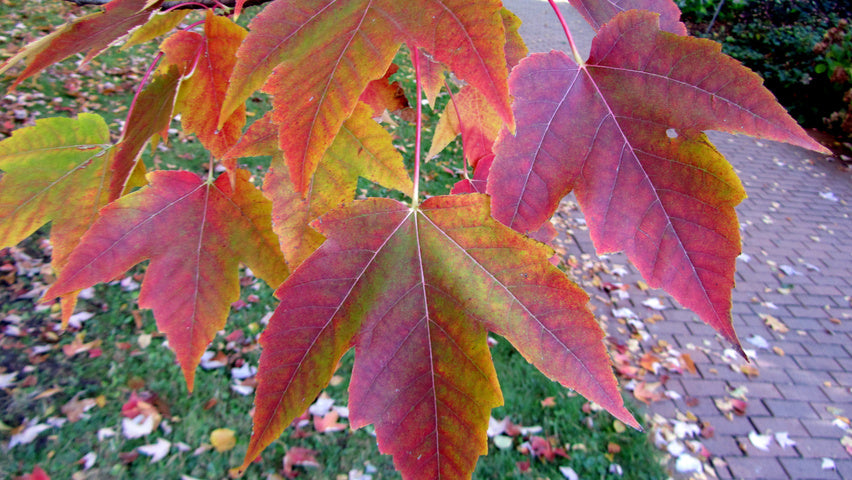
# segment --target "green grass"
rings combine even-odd
[[[98,459],[83,478],[227,478],[229,469],[241,464],[251,431],[252,397],[233,392],[230,368],[246,362],[256,366],[260,352],[256,340],[262,328],[261,319],[276,306],[270,287],[249,278],[241,296],[248,306],[232,313],[227,327],[207,349],[226,355],[228,367],[196,372],[195,391],[189,394],[172,352],[163,344],[150,311],[139,311],[136,305],[138,290],[126,291],[117,284],[96,286],[93,298],[79,302],[78,310],[97,314],[76,330],[56,331],[59,323],[56,306],[41,306],[21,294],[52,282],[48,254],[39,243],[50,231],[46,226],[16,249],[30,256],[36,273],[8,276],[0,269],[0,329],[19,328],[20,336],[0,334],[0,373],[18,372],[17,384],[0,391],[0,439],[5,443],[24,422],[67,418],[62,408],[72,400],[98,399],[99,404],[88,411],[85,418],[46,429],[31,442],[16,446],[0,457],[0,479],[28,473],[38,464],[54,478],[69,478],[84,471],[78,461],[91,451]],[[506,405],[493,411],[494,418],[510,417],[515,424],[542,427],[540,434],[571,456],[547,463],[517,451],[529,437],[515,437],[510,449],[499,450],[489,441],[489,456],[481,458],[473,478],[563,478],[557,467],[570,466],[583,478],[617,478],[608,472],[611,464],[621,465],[626,479],[666,478],[655,452],[644,433],[621,429],[607,413],[583,407],[586,401],[538,373],[502,338],[492,350]],[[66,61],[21,86],[17,93],[33,97],[26,107],[44,116],[76,114],[85,107],[105,116],[116,139],[135,90],[157,46],[151,45],[124,52],[112,50],[94,60],[83,73],[75,73],[73,61]],[[246,473],[245,478],[266,478],[282,471],[282,458],[289,447],[314,448],[322,468],[299,470],[305,478],[345,478],[350,470],[368,471],[374,479],[399,478],[389,457],[379,454],[370,427],[361,430],[319,434],[309,425],[298,436],[289,428]],[[173,134],[167,144],[143,155],[148,168],[185,169],[204,174],[210,156],[194,137]],[[6,0],[12,13],[0,18],[0,32],[11,32],[16,23],[57,25],[72,12],[85,12],[59,0]],[[123,437],[121,408],[134,390],[154,395],[168,430],[161,428],[144,438],[130,439]],[[446,194],[459,179],[460,144],[457,140],[438,158],[423,165],[422,192],[426,195]],[[409,167],[413,164],[414,126],[398,118],[396,127],[391,129]],[[345,405],[353,355],[350,351],[340,364],[341,383],[325,389],[338,405]],[[154,443],[160,437],[174,444],[165,459],[153,463],[144,455],[128,461],[139,446]],[[203,446],[209,443],[210,432],[221,427],[236,431],[236,448],[221,453]],[[435,109],[424,107],[424,152],[428,150],[432,129],[449,96],[441,96]],[[84,342],[100,340],[100,355],[82,353],[69,357],[62,351],[78,337]],[[403,55],[396,78],[413,93],[413,70]],[[364,181],[359,184],[359,195],[404,197]],[[0,250],[0,266],[23,266],[22,257],[7,249]],[[248,103],[256,120],[270,104],[260,93]],[[242,161],[260,179],[269,159],[261,157]],[[9,39],[6,56],[30,39],[24,32]],[[240,329],[246,340],[230,345],[225,337]],[[554,396],[556,406],[542,408],[541,401]],[[520,472],[518,462],[531,461],[528,472]],[[606,452],[611,443],[622,449],[613,455]],[[0,89],[6,89],[12,80],[0,80]],[[130,272],[142,276],[144,264]],[[153,339],[146,347],[139,342],[149,336]],[[189,447],[185,452],[173,447],[180,443]],[[66,110],[55,110],[54,97]],[[115,435],[104,437],[104,429],[111,429]],[[247,302],[255,294],[260,301]]]

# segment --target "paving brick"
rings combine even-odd
[[[843,292],[834,285],[806,285],[802,287],[808,294],[815,295],[842,296]]]
[[[757,432],[764,434],[770,433],[774,434],[780,432],[787,432],[791,438],[796,437],[806,437],[811,434],[802,424],[800,420],[796,418],[780,418],[769,416],[750,416],[750,420]]]
[[[852,392],[850,392],[849,388],[837,386],[828,387],[826,386],[822,386],[821,389],[823,393],[827,396],[830,401],[835,402],[841,402],[852,403]]]
[[[839,439],[843,437],[845,433],[844,430],[834,425],[830,419],[802,419],[800,422],[807,431],[810,436],[816,438],[828,438]]]
[[[700,421],[705,423],[713,427],[716,436],[723,436],[744,435],[746,436],[754,429],[747,417],[734,416],[732,420],[729,420],[720,414],[715,415],[708,415],[700,417]]]
[[[808,402],[795,400],[777,399],[766,399],[762,401],[766,406],[773,416],[784,418],[818,418],[817,413],[813,410]]]
[[[832,480],[841,478],[837,471],[833,470],[822,470],[822,460],[815,458],[781,458],[780,461],[784,469],[791,479],[802,480]]]
[[[755,461],[760,461],[756,459],[776,457],[799,457],[799,453],[794,448],[790,447],[783,448],[773,439],[770,443],[767,450],[763,450],[755,446],[751,441],[748,436],[737,436],[736,439],[746,450],[746,456],[755,458]]]
[[[827,401],[828,397],[815,385],[787,384],[775,385],[785,400],[795,400],[807,402],[816,401]]]
[[[802,345],[808,354],[812,355],[830,357],[835,359],[842,358],[849,358],[850,356],[848,352],[843,345],[835,344],[802,343]]]
[[[828,371],[840,371],[842,369],[836,359],[831,357],[817,356],[794,356],[796,362],[805,370]]]
[[[819,344],[846,344],[850,343],[850,338],[848,334],[842,333],[836,333],[823,330],[810,331],[809,334],[813,340],[815,342]]]
[[[837,385],[848,387],[852,387],[852,372],[841,371],[843,372],[831,372],[830,374],[834,379]]]
[[[747,398],[752,399],[777,398],[782,398],[782,395],[776,387],[775,383],[760,381],[745,381],[740,384],[732,383],[731,387],[736,388],[742,385],[747,388]]]
[[[725,459],[734,477],[740,479],[762,479],[766,480],[787,479],[788,477],[781,464],[774,458],[756,459],[752,457],[732,457]]]
[[[808,439],[810,440],[798,442],[795,448],[798,450],[802,457],[809,458],[819,458],[823,457],[836,458],[846,458],[848,455],[844,448],[838,440],[833,439],[815,438]]]
[[[727,462],[724,459],[716,457],[718,458],[711,458],[711,465],[717,476],[720,480],[730,480],[734,478],[728,466]]]
[[[716,434],[711,438],[703,438],[699,439],[704,446],[708,449],[712,456],[724,457],[735,456],[741,456],[742,452],[739,447],[734,437],[726,435],[720,435]]]
[[[786,372],[788,376],[792,381],[793,383],[801,385],[809,385],[818,386],[822,385],[827,381],[831,381],[833,372],[815,372],[799,370],[791,370]]]

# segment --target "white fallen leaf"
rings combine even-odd
[[[48,424],[34,423],[28,426],[18,433],[11,436],[7,449],[11,449],[17,445],[22,445],[31,443],[40,433],[51,428]]]
[[[207,370],[219,368],[224,367],[226,363],[215,359],[216,353],[208,350],[204,352],[202,356],[200,361],[200,365],[203,369]]]
[[[680,473],[699,473],[703,472],[703,466],[701,461],[691,455],[687,454],[682,455],[678,456],[675,465],[676,470]]]
[[[162,438],[158,438],[156,444],[149,444],[138,447],[137,449],[140,453],[151,457],[150,463],[154,463],[163,459],[168,453],[171,447],[171,442],[168,441]]]
[[[677,438],[696,437],[701,434],[701,428],[698,424],[689,422],[684,422],[673,420],[672,422],[674,426],[674,432]]]
[[[509,417],[508,416],[498,422],[492,415],[489,419],[489,423],[488,428],[486,433],[489,438],[494,437],[501,434],[505,432],[507,426],[509,421]]]
[[[341,418],[348,418],[349,416],[349,408],[345,406],[334,406],[333,409],[338,415]]]
[[[525,436],[540,433],[544,430],[541,426],[530,426],[528,427],[520,427],[520,435]]]
[[[770,347],[768,341],[763,337],[759,335],[755,334],[747,339],[747,341],[756,347],[762,349],[769,349]]]
[[[623,476],[624,471],[622,467],[618,464],[609,464],[608,471],[611,475],[612,474],[619,476]]]
[[[821,269],[817,266],[813,264],[809,263],[806,263],[804,264],[807,269],[811,271],[815,271],[819,272],[820,270]]]
[[[256,367],[252,366],[248,363],[243,363],[242,367],[232,369],[231,374],[233,379],[241,379],[239,380],[250,378],[256,375],[257,371]]]
[[[825,470],[832,470],[836,469],[836,467],[835,463],[831,458],[823,457],[822,460],[822,469]]]
[[[562,475],[568,480],[579,480],[579,477],[577,473],[570,467],[566,466],[561,466],[563,467],[559,467],[559,470]]]
[[[639,318],[631,309],[625,307],[625,308],[616,309],[612,310],[612,315],[617,318]]]
[[[331,398],[325,395],[321,395],[309,408],[309,412],[313,415],[320,416],[324,416],[329,413],[334,404],[334,399]]]
[[[83,470],[89,470],[95,463],[97,459],[97,454],[94,452],[89,452],[82,457],[82,458],[77,462],[83,466]]]
[[[819,192],[820,197],[827,200],[834,202],[838,202],[839,200],[837,196],[832,192]]]
[[[69,317],[68,326],[75,329],[79,329],[82,328],[82,323],[93,317],[94,313],[83,311],[72,315]]]
[[[231,389],[235,392],[243,396],[247,396],[253,394],[254,388],[250,386],[238,384],[233,384],[235,385],[231,385]]]
[[[493,440],[495,447],[501,450],[506,450],[512,448],[513,440],[510,436],[502,435],[497,435],[493,437]]]
[[[746,263],[750,262],[751,258],[751,256],[745,253],[741,253],[737,258],[737,259],[742,261]]]
[[[784,274],[789,276],[798,275],[802,275],[802,273],[798,271],[793,267],[789,265],[783,264],[779,266],[779,268]]]
[[[140,414],[133,418],[122,418],[122,432],[126,439],[131,439],[140,438],[153,432],[155,425],[155,420],[153,416]]]
[[[757,433],[756,431],[752,430],[749,435],[749,439],[752,444],[757,448],[764,451],[768,451],[772,438],[770,435],[762,435]]]
[[[844,430],[846,430],[850,428],[850,426],[847,422],[840,418],[835,418],[832,422],[833,425]]]
[[[775,438],[778,444],[783,448],[791,447],[796,445],[795,441],[789,438],[788,432],[775,432]]]
[[[123,291],[128,292],[134,291],[140,288],[140,284],[134,280],[130,275],[119,282]]]
[[[17,373],[19,372],[10,372],[12,373],[0,374],[0,388],[4,389],[10,387],[15,384]]]
[[[629,274],[629,272],[624,266],[618,265],[614,265],[610,272],[613,276],[614,275],[621,277],[625,276]]]
[[[661,301],[658,297],[652,297],[642,302],[643,305],[654,310],[663,310],[667,308]]]
[[[765,307],[776,310],[780,308],[772,302],[764,302],[761,304]]]
[[[665,390],[664,395],[668,398],[674,400],[678,400],[682,398],[682,395],[678,392],[674,390]]]
[[[677,441],[673,441],[668,443],[666,449],[669,454],[675,457],[682,455],[686,450],[685,446],[681,442]]]
[[[107,428],[102,428],[97,431],[97,435],[98,441],[102,442],[103,441],[108,438],[114,437],[117,433],[111,428],[105,427]]]

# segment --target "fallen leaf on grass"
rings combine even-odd
[[[61,407],[61,411],[67,418],[69,422],[74,423],[83,418],[85,413],[92,408],[97,405],[97,401],[93,398],[86,398],[79,400],[76,397],[71,400]]]
[[[543,400],[540,403],[542,407],[543,408],[554,407],[556,406],[555,397],[550,396],[552,397],[547,397]]]
[[[138,452],[151,457],[150,463],[154,463],[163,459],[168,453],[171,447],[171,442],[168,441],[162,438],[158,438],[156,443],[144,445],[137,448]]]
[[[559,467],[559,470],[562,475],[568,480],[579,480],[579,476],[578,475],[571,467],[563,466],[564,467]]]
[[[313,420],[314,426],[317,432],[322,433],[328,433],[346,430],[349,425],[342,423],[338,423],[339,415],[336,410],[332,410],[322,417],[314,415]]]
[[[89,452],[83,456],[77,463],[82,466],[84,471],[91,469],[94,465],[97,459],[97,454],[94,452]]]
[[[17,479],[22,480],[50,480],[50,478],[44,470],[36,464],[30,474],[25,474],[20,477],[16,477]]]
[[[19,427],[17,433],[13,433],[6,450],[10,450],[17,445],[22,445],[31,443],[39,434],[46,430],[50,429],[49,425],[31,422],[27,422],[25,426]]]
[[[226,428],[220,428],[212,431],[210,435],[210,442],[216,451],[221,453],[233,449],[236,444],[235,432],[233,430]]]
[[[298,473],[292,469],[296,466],[316,468],[320,466],[315,456],[318,453],[314,450],[298,447],[291,447],[285,455],[283,460],[284,476],[289,479],[297,478]]]

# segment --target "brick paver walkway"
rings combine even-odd
[[[852,457],[844,446],[844,436],[852,440],[847,417],[852,417],[852,213],[852,173],[821,155],[786,145],[711,132],[710,139],[735,167],[750,197],[738,207],[744,254],[738,261],[737,284],[733,298],[734,323],[744,347],[755,355],[750,365],[725,351],[731,347],[690,312],[674,304],[663,292],[636,288],[640,277],[622,254],[608,257],[597,281],[628,285],[629,298],[621,299],[588,289],[599,317],[613,317],[612,310],[629,307],[640,320],[630,325],[612,318],[608,328],[619,344],[639,341],[639,351],[660,354],[686,353],[695,362],[695,372],[672,373],[663,368],[657,377],[671,398],[650,402],[647,413],[669,419],[687,420],[706,428],[697,439],[709,454],[709,477],[747,479],[852,479]],[[567,50],[567,44],[546,0],[504,0],[505,5],[525,22],[520,31],[532,51]],[[569,200],[560,215],[572,234],[567,254],[595,263],[594,250],[579,212]],[[593,32],[566,3],[562,8],[581,51],[588,52]],[[767,451],[758,448],[748,435],[771,435]],[[668,308],[656,312],[641,303],[653,297],[660,298]],[[795,445],[782,446],[775,434],[785,432]],[[744,400],[745,411],[731,410],[731,401]],[[666,321],[652,321],[660,314]]]

